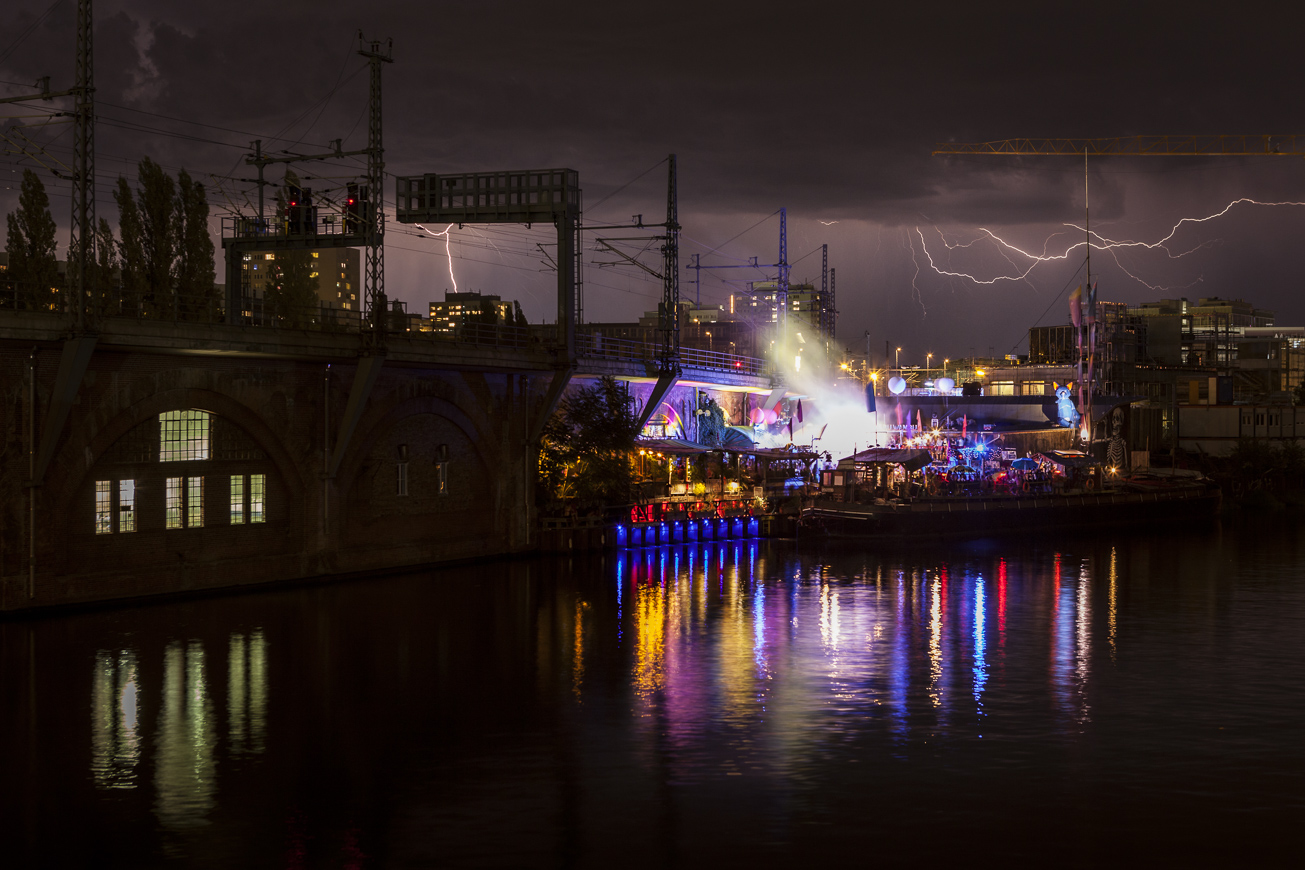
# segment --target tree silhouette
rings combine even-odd
[[[13,284],[20,298],[27,301],[20,307],[30,307],[40,310],[50,310],[56,307],[59,279],[56,255],[56,224],[50,213],[49,200],[39,176],[30,169],[24,169],[17,211],[7,214],[7,249],[9,258],[7,277]]]

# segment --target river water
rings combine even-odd
[[[359,581],[1,622],[0,815],[10,866],[412,867],[787,866],[832,860],[860,865],[1023,864],[1079,866],[1239,864],[1299,857],[1297,829],[1305,818],[1305,531],[1296,517],[1269,516],[1176,532],[960,542],[891,549],[785,541],[722,542],[590,556],[475,565]]]

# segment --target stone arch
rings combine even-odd
[[[476,450],[479,460],[487,467],[493,467],[499,458],[497,451],[469,415],[451,400],[434,396],[418,396],[397,401],[378,409],[364,418],[337,475],[337,482],[341,493],[347,493],[379,437],[393,428],[401,419],[421,414],[432,414],[447,419],[460,429]]]
[[[242,403],[222,393],[202,388],[173,388],[155,392],[114,414],[88,439],[70,438],[57,453],[52,468],[79,469],[75,475],[65,470],[58,480],[51,479],[52,489],[59,493],[58,510],[67,515],[73,501],[98,462],[117,441],[137,426],[166,411],[190,408],[201,409],[226,418],[242,429],[265,451],[286,485],[290,499],[298,503],[304,498],[304,480],[299,467],[276,435],[254,411]]]
[[[393,543],[421,541],[428,537],[461,539],[485,534],[484,524],[493,522],[499,502],[494,469],[499,458],[470,417],[449,400],[433,396],[418,396],[395,402],[372,415],[351,446],[338,476],[340,541],[357,545],[360,534],[380,548],[393,538]],[[442,441],[449,451],[447,493],[441,494],[435,490],[439,463],[434,452]],[[410,468],[411,490],[403,497],[394,491],[395,470],[401,460]],[[409,458],[401,459],[388,451],[400,440],[410,448]],[[418,423],[421,418],[429,418],[429,424]]]

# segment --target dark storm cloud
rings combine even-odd
[[[387,164],[396,174],[570,165],[580,170],[588,204],[598,202],[672,151],[679,156],[681,218],[705,244],[718,244],[784,205],[790,209],[790,237],[813,246],[827,240],[839,272],[841,320],[857,335],[862,320],[907,333],[924,330],[969,345],[963,333],[1001,306],[1017,305],[1028,296],[1058,292],[1073,270],[1040,267],[1024,290],[987,288],[923,272],[915,226],[973,235],[976,227],[1023,228],[1021,240],[1034,244],[1082,217],[1083,172],[1073,159],[932,158],[934,143],[1028,136],[1103,136],[1145,133],[1288,132],[1302,128],[1299,109],[1279,89],[1296,78],[1296,23],[1280,5],[1244,10],[1216,4],[1069,4],[665,3],[652,6],[602,3],[269,3],[234,15],[222,5],[122,0],[97,4],[97,83],[103,121],[99,135],[102,173],[127,172],[142,153],[173,167],[246,178],[240,153],[256,135],[270,148],[316,148],[339,136],[353,149],[365,144],[366,73],[354,52],[356,31],[394,40],[395,63],[385,69]],[[1090,169],[1094,222],[1173,217],[1180,206],[1205,214],[1237,194],[1242,164],[1216,163],[1201,172],[1159,172],[1157,162],[1123,161]],[[73,0],[66,0],[0,66],[0,78],[21,83],[47,73],[71,78]],[[1211,254],[1198,280],[1185,273],[1175,279],[1217,292],[1210,277],[1256,273],[1263,288],[1287,282],[1286,268],[1266,265],[1272,245],[1243,250],[1231,242]],[[605,217],[658,212],[665,177],[656,172],[602,207]],[[593,301],[632,317],[656,293],[641,284]],[[533,263],[504,273],[467,261],[478,283],[527,288]],[[393,274],[426,283],[432,259],[395,250]],[[1285,171],[1256,191],[1271,198],[1305,200],[1300,179]],[[771,224],[744,238],[735,255],[773,257],[775,228]],[[22,0],[7,32],[18,34],[48,6],[45,0]],[[1154,296],[1153,290],[1116,274],[1114,298]],[[116,105],[207,123],[204,129],[122,110]],[[547,300],[547,276],[542,276],[524,292]],[[248,185],[226,180],[221,195],[236,198]],[[192,136],[171,139],[138,128],[141,124]],[[1154,287],[1175,276],[1155,273]]]

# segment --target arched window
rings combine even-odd
[[[208,412],[199,410],[182,410],[160,413],[160,437],[159,462],[175,461],[206,460],[210,458],[210,430],[211,416]]]

